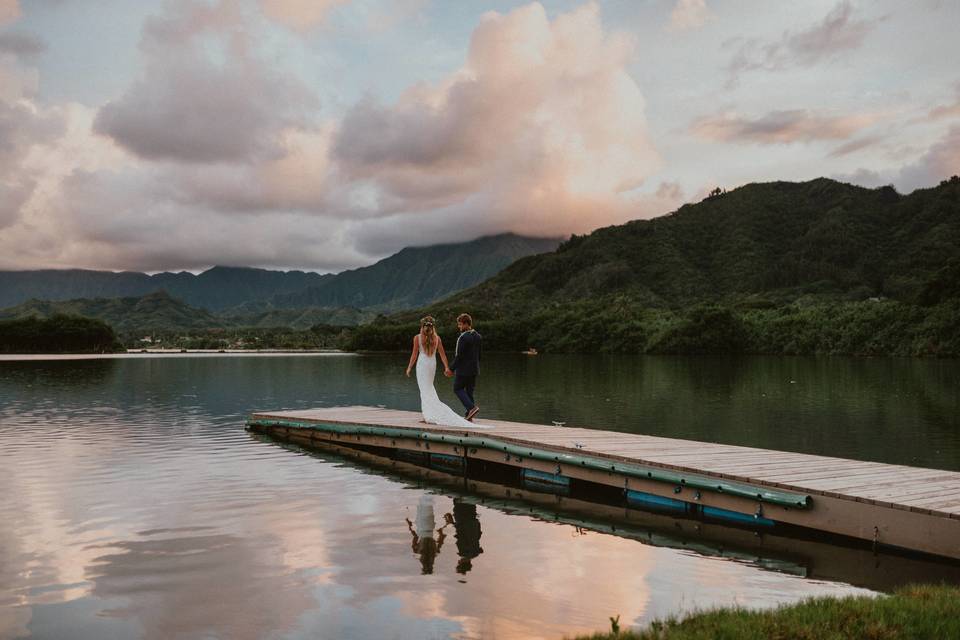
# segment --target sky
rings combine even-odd
[[[883,1],[645,0],[502,2],[415,0],[0,0],[0,269],[80,268],[135,271],[202,270],[216,264],[334,272],[370,264],[405,247],[464,241],[501,232],[557,237],[669,212],[719,186],[728,190],[751,182],[829,177],[869,187],[892,184],[904,194],[960,173],[960,3],[956,0]]]

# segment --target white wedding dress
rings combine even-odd
[[[426,423],[442,426],[473,429],[484,428],[465,419],[440,400],[435,388],[434,383],[436,372],[436,351],[432,356],[427,354],[420,339],[419,342],[419,353],[416,364],[416,374],[421,400],[423,418]]]

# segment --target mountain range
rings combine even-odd
[[[463,243],[405,249],[370,266],[335,274],[319,274],[300,271],[274,271],[262,269],[217,266],[196,275],[188,272],[148,274],[143,273],[71,270],[0,271],[0,308],[11,307],[31,300],[54,301],[105,298],[134,298],[161,291],[193,307],[234,316],[261,315],[278,309],[333,308],[361,308],[390,311],[423,305],[485,280],[519,258],[556,248],[562,240],[503,234]]]

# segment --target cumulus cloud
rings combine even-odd
[[[30,100],[37,94],[39,87],[39,75],[36,69],[22,67],[13,56],[0,56],[0,102],[5,102],[9,104],[14,104],[22,100]]]
[[[276,22],[299,32],[307,32],[324,23],[331,11],[339,5],[346,4],[350,0],[260,0],[260,5],[265,15]]]
[[[21,11],[18,0],[0,0],[0,26],[13,22],[19,18],[21,14]]]
[[[60,219],[71,240],[61,248],[59,259],[65,263],[85,265],[95,261],[101,268],[155,270],[172,268],[201,269],[214,264],[263,266],[285,266],[300,265],[322,270],[335,270],[369,263],[368,259],[343,240],[339,227],[323,224],[310,217],[282,211],[272,212],[267,220],[254,216],[238,216],[231,212],[211,210],[205,203],[191,204],[178,199],[177,186],[165,182],[166,173],[140,170],[131,171],[120,168],[93,172],[75,171],[63,184]]]
[[[8,178],[0,181],[0,229],[10,226],[19,219],[21,208],[32,194],[36,185],[35,181],[28,178],[19,177],[12,179]]]
[[[35,148],[48,144],[57,139],[64,131],[63,113],[53,108],[42,108],[31,100],[36,86],[22,75],[32,76],[11,65],[0,62],[0,80],[11,79],[0,92],[0,229],[8,227],[21,218],[23,208],[35,191],[39,169],[30,165],[29,158]]]
[[[335,124],[314,118],[315,100],[260,60],[251,35],[257,28],[235,2],[168,2],[163,12],[145,23],[140,46],[144,60],[145,74],[118,100],[96,111],[74,105],[49,111],[63,119],[59,130],[41,131],[46,112],[30,99],[34,88],[22,80],[16,93],[0,104],[0,167],[18,168],[0,181],[0,225],[0,268],[75,267],[153,270],[172,268],[202,269],[216,263],[279,267],[295,266],[334,271],[371,262],[344,240],[344,229],[316,220],[315,214],[350,213],[328,209],[325,191],[331,170],[329,149]],[[4,94],[13,92],[14,83],[3,83]]]
[[[622,214],[619,193],[640,186],[660,162],[647,133],[642,92],[626,69],[633,53],[633,42],[624,35],[604,32],[596,5],[589,5],[550,20],[538,2],[505,14],[487,13],[474,31],[465,65],[435,85],[417,85],[406,91],[394,105],[384,105],[371,98],[361,102],[346,115],[335,140],[334,155],[345,177],[361,186],[369,201],[383,214],[432,211],[452,225],[478,225],[471,217],[482,213],[484,226],[526,233],[580,232]]]
[[[310,215],[323,210],[333,124],[293,116],[268,102],[290,98],[289,84],[265,69],[245,34],[252,30],[232,3],[175,2],[145,24],[141,46],[148,73],[119,100],[97,111],[76,106],[50,111],[62,117],[60,126],[22,92],[0,103],[0,166],[19,169],[0,180],[0,225],[7,227],[0,237],[0,268],[75,266],[126,269],[203,268],[217,263],[269,266],[303,266],[332,271],[370,262],[342,240],[343,231],[318,222]],[[313,105],[308,95],[301,104]],[[131,122],[129,131],[118,125]]]
[[[960,126],[954,126],[949,129],[943,137],[927,149],[917,160],[897,169],[889,170],[878,170],[862,168],[852,173],[836,175],[837,179],[869,187],[893,184],[899,191],[907,193],[919,188],[929,188],[954,175],[960,175]]]
[[[691,124],[690,131],[698,137],[709,140],[727,142],[747,142],[761,144],[782,144],[820,140],[846,139],[858,131],[877,122],[879,118],[877,114],[831,115],[803,109],[774,111],[757,118],[750,118],[732,114],[700,117]]]
[[[45,106],[23,96],[12,109],[9,104],[0,109],[5,114],[0,120],[13,122],[18,134],[12,137],[0,132],[0,138],[11,142],[0,156],[0,200],[5,227],[0,235],[0,268],[15,269],[51,266],[76,266],[71,262],[60,261],[68,247],[82,240],[83,235],[74,235],[71,203],[64,199],[63,180],[77,170],[96,171],[130,161],[108,141],[90,133],[93,110],[78,104]],[[77,266],[96,264],[96,249],[92,248],[86,261]]]
[[[275,211],[302,211],[336,217],[351,213],[344,209],[330,209],[328,193],[331,171],[329,149],[332,137],[333,125],[329,123],[314,130],[288,129],[279,133],[275,142],[277,153],[261,162],[245,165],[224,165],[206,166],[201,172],[186,166],[174,166],[166,175],[168,181],[177,187],[176,199],[185,204],[208,207],[221,212],[251,213]]]
[[[668,28],[669,31],[682,31],[696,29],[701,27],[714,17],[712,13],[707,6],[705,0],[677,0],[677,1],[671,13]]]
[[[297,81],[280,74],[255,56],[239,12],[231,2],[214,5],[180,1],[166,15],[148,20],[144,28],[141,47],[145,60],[145,74],[120,98],[101,107],[94,130],[111,138],[140,158],[196,163],[248,161],[276,150],[273,143],[284,128],[305,124],[310,111],[316,108],[316,99]],[[219,61],[208,52],[219,47]]]
[[[794,67],[807,67],[836,58],[845,53],[858,48],[883,18],[867,19],[857,18],[852,4],[847,0],[843,0],[820,22],[800,31],[785,31],[779,39],[766,41],[756,38],[744,39],[740,38],[729,41],[725,46],[737,48],[726,68],[729,75],[728,85],[735,84],[742,73],[758,70],[774,71]]]
[[[96,110],[75,105],[59,110],[67,128],[39,146],[40,133],[23,127],[24,112],[9,117],[33,146],[10,156],[10,163],[31,169],[2,185],[4,201],[18,204],[21,213],[0,212],[6,230],[0,236],[0,268],[77,267],[151,270],[206,267],[216,263],[332,270],[360,266],[406,246],[458,240],[505,231],[556,236],[665,212],[679,205],[683,189],[669,182],[637,195],[661,162],[646,130],[644,96],[628,71],[635,45],[626,35],[605,31],[595,4],[550,19],[539,3],[502,14],[486,13],[475,30],[463,65],[435,83],[412,85],[390,104],[370,96],[354,104],[339,121],[323,117],[311,93],[264,61],[262,43],[254,38],[263,16],[239,3],[175,0],[144,24],[141,37],[142,73],[119,97]],[[21,73],[20,97],[33,90]],[[34,115],[46,113],[32,102]]]
[[[0,173],[8,175],[22,166],[25,155],[33,145],[40,144],[62,133],[62,121],[57,113],[42,111],[30,102],[22,100],[15,102],[0,101]]]

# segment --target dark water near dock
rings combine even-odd
[[[559,637],[609,627],[608,616],[619,614],[624,624],[641,624],[653,618],[716,605],[776,606],[812,595],[856,593],[918,579],[960,581],[960,570],[941,563],[882,556],[816,542],[763,539],[743,530],[701,527],[651,514],[626,528],[602,507],[575,503],[559,511],[549,495],[516,500],[494,485],[463,491],[441,474],[377,468],[376,461],[355,461],[330,452],[309,453],[260,439],[244,431],[243,419],[250,411],[358,404],[417,410],[416,382],[402,376],[405,356],[166,356],[0,362],[0,638],[332,638]],[[490,355],[477,388],[483,417],[592,427],[955,470],[960,470],[960,362],[894,359],[581,357]],[[456,407],[448,381],[438,378],[442,398]],[[444,528],[429,541],[415,531]]]

